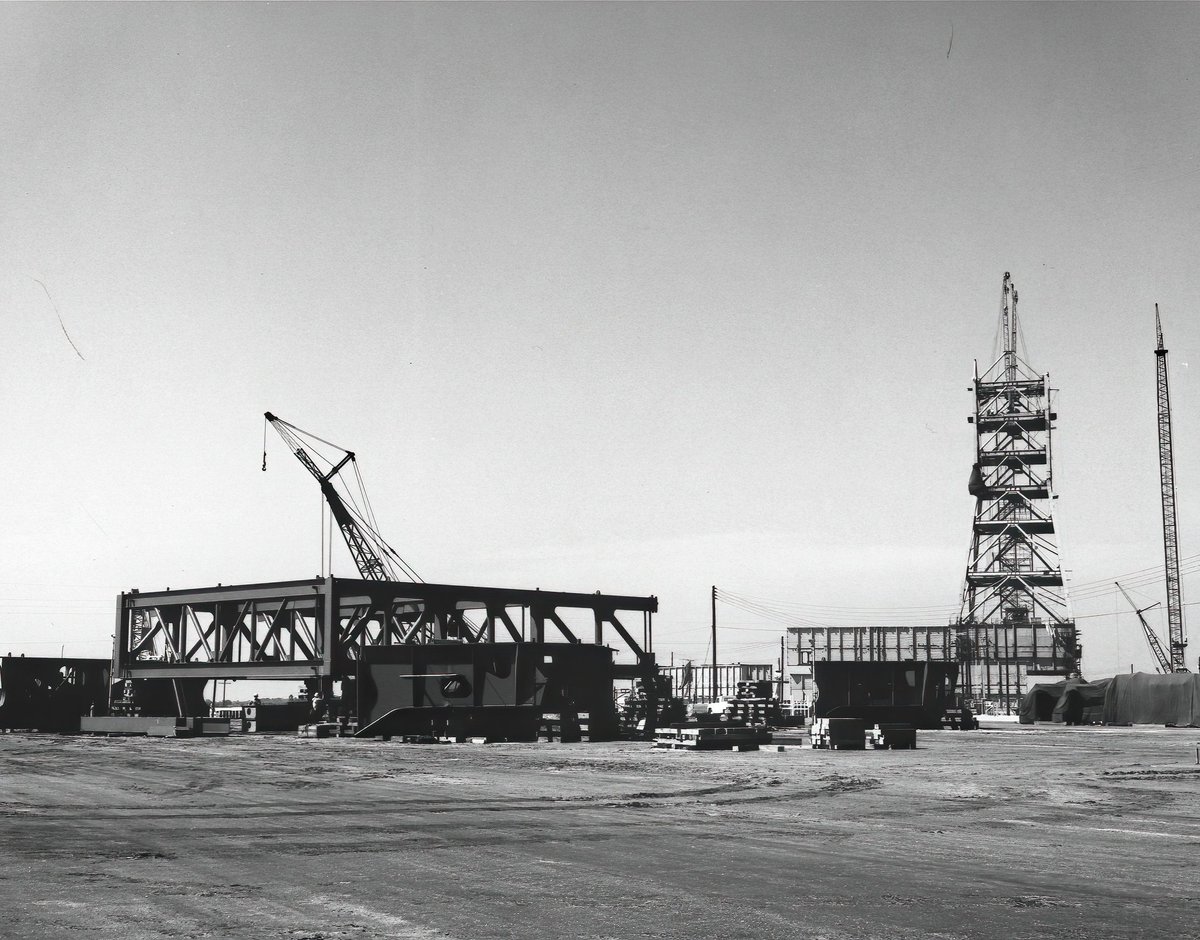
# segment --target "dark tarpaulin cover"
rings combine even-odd
[[[1030,688],[1022,700],[1019,712],[1019,721],[1023,724],[1030,724],[1037,721],[1073,724],[1098,723],[1104,720],[1104,710],[1110,679],[1103,679],[1091,682],[1078,678],[1056,682],[1038,684]]]
[[[1108,724],[1149,724],[1185,726],[1200,726],[1200,675],[1188,673],[1176,673],[1164,675],[1145,673],[1137,673],[1129,675],[1119,675],[1111,679],[1104,707],[1104,721]]]

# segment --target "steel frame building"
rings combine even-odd
[[[656,673],[652,642],[652,617],[658,607],[657,598],[471,586],[330,578],[151,592],[132,591],[118,595],[112,680],[278,679],[303,680],[327,691],[335,680],[354,677],[363,648],[415,643],[504,642],[541,644],[556,633],[570,643],[618,641],[617,650],[632,655],[632,662],[614,663],[614,679],[647,678]]]

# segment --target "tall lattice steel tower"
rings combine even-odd
[[[1156,350],[1158,433],[1168,619],[1170,655],[1170,667],[1173,672],[1187,672],[1186,653],[1187,642],[1184,625],[1178,549],[1175,490],[1167,357],[1168,351],[1164,346],[1162,328],[1157,304],[1155,304],[1157,346]]]
[[[1004,273],[1000,317],[1001,356],[981,374],[976,361],[974,383],[976,455],[968,489],[976,499],[971,542],[958,627],[959,659],[967,666],[964,687],[978,695],[1009,700],[1022,691],[1026,674],[1032,671],[1077,675],[1079,651],[1064,584],[1052,510],[1051,429],[1056,416],[1050,409],[1049,377],[1035,372],[1018,356],[1019,326],[1017,312],[1018,295],[1009,273]]]

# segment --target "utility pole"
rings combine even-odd
[[[1155,309],[1157,346],[1155,350],[1157,373],[1158,431],[1167,606],[1171,672],[1188,672],[1185,657],[1187,643],[1184,627],[1179,565],[1169,390],[1167,350],[1164,346],[1159,309],[1156,302]]]
[[[779,699],[781,702],[784,700],[786,660],[786,648],[785,643],[786,637],[781,634],[780,647],[780,672]]]
[[[717,675],[717,634],[716,607],[717,589],[715,585],[711,587],[711,641],[713,656],[712,691],[712,699],[715,703],[717,699],[718,680]]]

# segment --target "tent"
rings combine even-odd
[[[1105,700],[1103,721],[1107,724],[1150,724],[1184,726],[1200,726],[1200,675],[1188,673],[1175,673],[1163,675],[1144,673],[1118,675],[1111,680]]]
[[[1072,724],[1092,724],[1104,721],[1104,710],[1108,688],[1113,680],[1105,679],[1089,682],[1079,677],[1052,683],[1035,684],[1024,696],[1019,711],[1019,721],[1023,724],[1029,724],[1039,721]]]

